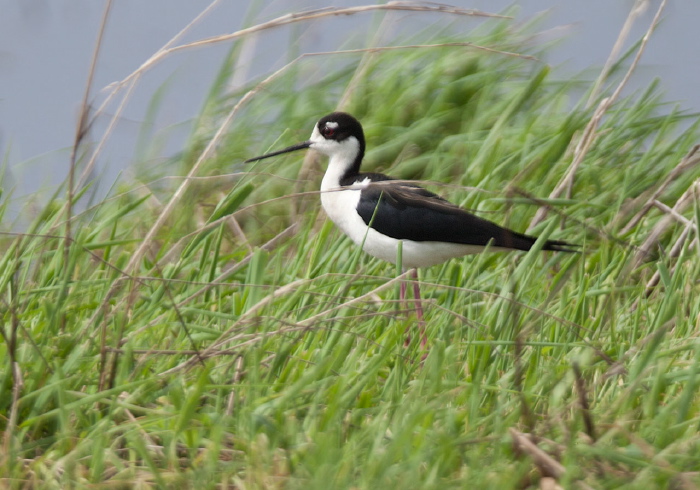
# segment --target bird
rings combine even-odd
[[[424,349],[427,342],[416,269],[440,264],[450,259],[485,251],[530,250],[537,238],[508,229],[474,215],[434,193],[414,184],[379,173],[362,173],[361,168],[366,148],[363,126],[356,118],[346,112],[334,112],[321,118],[315,125],[309,140],[286,148],[245,160],[249,163],[303,149],[313,149],[329,157],[327,169],[322,179],[320,193],[322,208],[335,225],[368,254],[396,265],[399,246],[401,246],[401,268],[409,271],[413,279],[415,310],[421,330],[421,345]],[[547,240],[541,250],[575,252],[576,246],[563,241]],[[400,300],[405,302],[406,284],[401,282]],[[410,343],[410,331],[406,343]]]

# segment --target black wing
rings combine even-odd
[[[417,241],[437,241],[484,246],[491,242],[492,246],[528,251],[537,239],[502,227],[473,215],[440,197],[420,187],[409,184],[394,183],[388,177],[382,182],[372,183],[362,191],[361,198],[357,206],[357,211],[365,223],[381,233],[393,238]],[[569,243],[558,241],[548,241],[543,248],[544,250],[573,251]]]

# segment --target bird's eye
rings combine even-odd
[[[327,126],[323,128],[322,135],[327,138],[330,137],[332,137],[335,133],[335,128],[329,127]]]

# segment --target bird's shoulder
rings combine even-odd
[[[438,195],[412,182],[400,180],[380,173],[361,173],[352,177],[341,180],[341,185],[348,186],[362,184],[362,197],[364,201],[377,203],[381,200],[386,204],[399,208],[410,207],[422,207],[433,208],[437,211],[447,212],[460,210],[460,208]]]

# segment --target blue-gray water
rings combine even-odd
[[[105,2],[100,0],[0,0],[0,151],[7,168],[2,188],[14,187],[14,199],[19,205],[25,196],[39,190],[48,190],[65,178],[80,103]],[[163,138],[149,148],[148,159],[165,158],[180,151],[189,133],[191,118],[197,114],[230,45],[222,44],[178,53],[145,73],[98,161],[97,173],[110,184],[137,159],[137,139],[147,131]],[[205,0],[114,0],[93,84],[93,98],[100,99],[98,91],[130,74],[211,3]],[[561,39],[546,61],[558,67],[560,76],[603,65],[634,0],[533,0],[519,2],[517,21],[524,21],[544,11],[549,11],[541,25],[547,39]],[[700,16],[700,1],[670,1],[665,11],[664,20],[650,42],[632,83],[644,87],[655,77],[660,77],[667,100],[679,102],[682,107],[694,111],[700,110],[700,45],[697,41],[697,20]],[[290,12],[331,5],[340,6],[364,5],[370,2],[268,1],[221,0],[213,11],[183,38],[185,42],[234,31],[242,26],[245,14],[250,11],[256,23]],[[302,27],[300,47],[311,51],[332,50],[342,45],[345,37],[370,24],[367,13],[353,18],[332,18]],[[266,31],[256,43],[255,52],[243,75],[248,77],[271,71],[284,64],[289,31]],[[653,0],[635,24],[626,46],[640,38],[647,28],[660,2]],[[452,1],[457,6],[500,13],[512,1]],[[152,126],[144,128],[145,114],[158,89],[163,89],[163,98]],[[94,141],[104,132],[110,114],[100,117],[90,136]],[[419,27],[429,21],[419,14],[403,14],[405,19]]]

